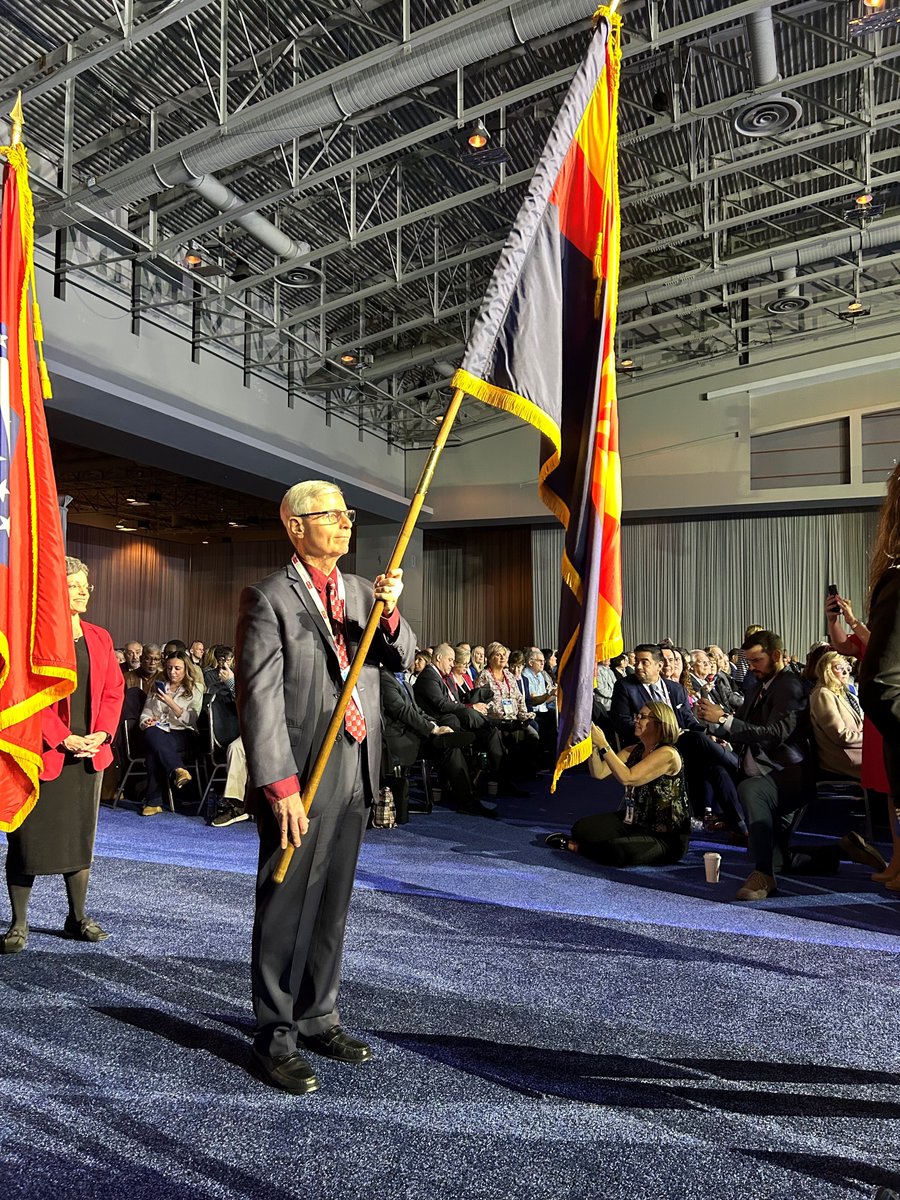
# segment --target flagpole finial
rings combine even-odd
[[[21,144],[24,124],[24,116],[22,104],[22,94],[20,89],[16,102],[9,115],[11,123],[10,145],[15,146]]]

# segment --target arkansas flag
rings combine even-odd
[[[0,148],[6,158],[0,219],[0,831],[16,830],[37,802],[42,758],[41,711],[73,691],[76,683],[75,657],[65,575],[65,551],[42,400],[42,380],[47,381],[46,368],[36,360],[35,336],[41,334],[36,303],[33,318],[30,301],[33,297],[33,207],[24,146]]]
[[[462,363],[452,380],[456,388],[525,419],[541,432],[539,487],[540,497],[566,529],[561,568],[558,676],[558,743],[553,789],[561,772],[590,756],[593,681],[597,662],[622,651],[620,550],[621,492],[614,354],[620,239],[620,220],[617,175],[617,116],[621,19],[609,6],[596,10],[594,35],[564,101],[514,225],[498,261]]]

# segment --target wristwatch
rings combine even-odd
[[[605,746],[597,747],[597,752],[601,760],[605,758],[609,748]]]

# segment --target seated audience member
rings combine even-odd
[[[609,665],[614,674],[616,679],[622,678],[626,677],[627,656],[624,652],[610,659]]]
[[[125,657],[122,668],[124,675],[129,671],[135,671],[139,670],[142,650],[142,643],[138,641],[132,640],[126,642],[123,649]]]
[[[450,687],[451,691],[455,693],[460,700],[467,701],[473,688],[473,682],[469,674],[470,656],[470,649],[465,646],[457,646],[454,652],[454,659],[446,681]]]
[[[124,648],[114,648],[114,653],[117,663],[124,673],[126,657]]]
[[[160,803],[163,784],[167,780],[178,790],[191,780],[190,772],[184,767],[183,754],[196,730],[198,717],[202,707],[203,681],[198,669],[184,651],[175,651],[166,658],[164,673],[147,697],[140,719],[140,726],[144,733],[146,752],[147,786],[142,816],[153,816],[163,811]]]
[[[676,656],[677,652],[675,647],[668,645],[660,644],[660,650],[663,657],[663,661],[661,669],[661,676],[665,679],[670,679],[676,682],[680,682],[682,670],[680,663],[680,654],[678,657],[678,662],[676,662]]]
[[[687,693],[680,683],[662,677],[663,653],[657,644],[640,644],[635,649],[635,675],[617,681],[614,687],[610,711],[610,719],[613,729],[623,744],[632,744],[635,718],[644,704],[658,700],[672,708],[678,725],[683,729],[699,729],[703,728],[692,713]]]
[[[209,711],[218,743],[225,747],[227,772],[222,797],[216,814],[211,823],[215,828],[225,827],[251,818],[245,803],[248,776],[244,746],[240,737],[235,698],[234,653],[230,646],[219,644],[212,649],[214,665],[203,670],[203,679],[207,693],[216,697],[213,706]]]
[[[737,715],[728,713],[710,698],[699,700],[696,712],[702,719],[720,727],[721,735],[731,741],[740,759],[737,790],[747,823],[749,838],[749,855],[754,868],[736,895],[738,900],[762,901],[777,891],[776,873],[790,862],[788,842],[793,817],[813,796],[813,776],[808,743],[808,700],[799,676],[786,669],[781,639],[769,630],[750,633],[742,648],[755,684]]]
[[[396,776],[395,766],[408,767],[421,757],[426,757],[435,763],[440,775],[443,789],[451,804],[460,811],[493,818],[497,816],[496,808],[481,802],[476,798],[462,747],[474,742],[476,734],[459,732],[450,725],[438,724],[417,705],[411,687],[382,667],[380,674],[384,741],[382,774],[394,791],[398,824],[408,821],[408,783],[404,776]]]
[[[635,651],[626,652],[626,675],[631,675],[634,673],[635,663]]]
[[[610,666],[610,659],[600,661],[597,665],[592,704],[592,714],[593,723],[602,727],[607,723],[610,711],[613,691],[617,677]]]
[[[810,716],[817,749],[820,769],[826,772],[860,779],[862,767],[863,719],[858,699],[848,686],[850,668],[846,658],[827,648],[825,653],[819,657],[816,667],[817,683],[810,696]]]
[[[526,703],[528,709],[538,714],[540,724],[540,714],[551,714],[555,730],[556,685],[545,669],[544,653],[536,647],[530,647],[527,654],[527,660],[522,673],[525,685]]]
[[[655,701],[641,706],[635,721],[636,741],[620,752],[612,749],[601,729],[592,727],[593,754],[590,762],[591,774],[596,778],[612,777],[625,786],[625,797],[618,812],[598,814],[582,818],[575,823],[570,834],[551,834],[545,842],[552,847],[576,852],[602,864],[620,867],[671,864],[679,861],[687,850],[690,827],[690,817],[685,786],[683,763],[676,747],[679,731],[672,708],[663,702]]]
[[[544,670],[551,680],[555,682],[557,674],[557,654],[555,649],[549,648],[542,650],[544,661]]]
[[[447,643],[440,643],[434,650],[431,663],[425,666],[417,678],[413,690],[417,705],[440,725],[449,725],[456,730],[475,733],[474,748],[487,754],[490,777],[496,782],[500,777],[504,753],[499,731],[489,719],[487,703],[481,700],[466,704],[453,695],[443,676],[449,672],[454,656],[454,649]]]
[[[469,673],[473,683],[474,684],[478,676],[484,668],[485,664],[485,648],[481,645],[476,645],[472,647],[470,660]]]
[[[810,649],[804,667],[800,674],[801,679],[808,694],[811,694],[819,682],[817,670],[818,664],[824,655],[830,652],[832,648],[826,640],[813,645]]]
[[[528,702],[528,695],[526,685],[523,679],[523,673],[525,666],[525,655],[523,651],[510,651],[508,662],[508,668],[513,676],[520,692],[526,701],[526,707]]]
[[[728,653],[729,666],[731,679],[738,685],[742,682],[746,674],[746,666],[741,652],[739,648],[731,648]]]
[[[191,644],[188,650],[189,655],[194,664],[202,669],[204,664],[205,646],[202,640],[196,639]]]
[[[137,670],[132,670],[125,673],[124,681],[126,689],[131,688],[140,688],[145,695],[150,691],[160,674],[162,661],[160,647],[153,643],[148,643],[142,647]]]
[[[476,679],[476,687],[490,687],[492,697],[488,702],[488,713],[496,718],[508,720],[517,719],[524,721],[532,719],[525,702],[525,697],[520,691],[513,676],[508,667],[509,649],[498,642],[491,642],[487,648],[487,665]]]
[[[414,656],[413,669],[407,675],[407,682],[412,686],[424,667],[430,664],[431,660],[431,654],[428,650],[417,649]]]

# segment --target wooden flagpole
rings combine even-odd
[[[363,633],[352,660],[341,692],[309,777],[302,791],[304,809],[308,814],[325,770],[333,746],[342,729],[344,715],[382,617],[384,602],[376,599],[371,610]],[[385,572],[399,568],[416,524],[438,462],[458,413],[465,394],[461,389],[455,389],[422,472]],[[290,844],[282,853],[273,876],[274,883],[283,883],[295,849]]]

